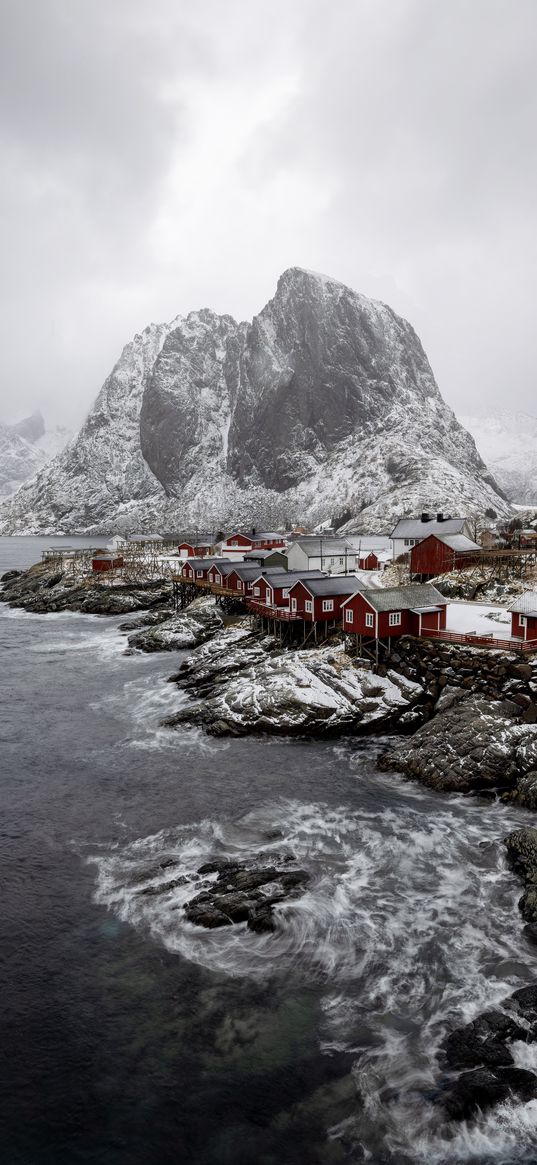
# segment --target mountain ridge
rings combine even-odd
[[[508,505],[477,452],[475,444],[443,400],[416,331],[387,305],[360,295],[336,280],[294,267],[281,274],[274,295],[249,324],[204,308],[162,325],[152,324],[126,345],[74,442],[0,510],[0,528],[7,532],[106,532],[127,526],[206,527],[260,522],[270,527],[300,520],[312,523],[349,512],[362,529],[386,528],[393,519],[421,508],[509,511]]]

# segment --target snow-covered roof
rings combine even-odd
[[[463,534],[448,534],[446,535],[435,535],[441,542],[456,551],[470,551],[472,550],[481,551],[482,547]]]
[[[329,536],[323,537],[311,536],[296,539],[291,545],[298,545],[307,557],[318,557],[322,554],[324,556],[335,555],[342,556],[351,554],[355,555],[355,550],[349,541],[345,538],[334,538]]]
[[[244,560],[260,559],[263,560],[274,554],[280,554],[284,553],[284,548],[274,547],[271,549],[261,549],[246,551],[244,555]]]
[[[524,614],[532,615],[537,617],[537,591],[527,591],[518,597],[511,605],[509,609],[513,612]]]
[[[392,546],[392,539],[387,536],[377,535],[371,536],[350,534],[345,536],[345,540],[359,552],[370,551],[376,552],[384,550],[391,552]]]
[[[433,584],[412,584],[404,586],[363,590],[364,596],[372,607],[379,612],[384,612],[403,609],[410,610],[421,607],[436,607],[440,605],[445,606],[447,601]],[[361,587],[355,587],[354,592],[360,591]]]
[[[426,521],[419,518],[406,518],[399,521],[391,534],[391,538],[424,538],[432,534],[441,535],[457,534],[462,532],[465,524],[466,518],[447,518],[440,521],[436,518],[431,518]]]
[[[297,579],[297,583],[301,581],[310,593],[315,596],[344,594],[348,595],[364,589],[363,584],[354,576],[349,576],[342,575],[320,578],[303,577],[303,579]]]
[[[309,579],[319,579],[328,577],[325,572],[318,570],[307,571],[303,570],[289,571],[282,570],[282,568],[274,568],[269,570],[260,570],[258,578],[264,578],[271,586],[272,583],[288,585],[292,585],[303,578],[306,583]],[[282,579],[282,572],[284,577]]]
[[[206,556],[202,557],[188,557],[184,562],[195,568],[202,565],[208,568],[215,564],[219,565],[227,563],[232,567],[234,564],[224,557],[212,556]]]
[[[255,578],[262,575],[264,576],[267,572],[262,569],[260,570],[259,564],[251,563],[238,563],[231,568],[238,574],[240,578]],[[275,566],[270,568],[271,573],[278,574],[286,574],[285,568],[280,566]]]

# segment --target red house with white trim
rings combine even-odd
[[[214,545],[212,541],[207,541],[201,540],[194,543],[190,543],[186,541],[180,542],[177,547],[179,556],[184,558],[212,556]]]
[[[424,630],[444,630],[446,625],[447,600],[431,583],[425,584],[411,584],[406,586],[356,591],[342,603],[343,629],[347,632],[375,639],[385,639],[406,634],[420,636]]]
[[[247,534],[240,532],[228,536],[221,546],[222,553],[226,555],[230,554],[235,555],[243,554],[248,551],[257,550],[271,550],[285,547],[285,540],[282,535],[274,532],[267,532],[257,533],[253,530],[251,534]]]
[[[124,558],[120,555],[106,554],[108,555],[98,555],[92,558],[92,571],[97,573],[122,568],[124,564]]]
[[[292,585],[289,592],[290,607],[291,613],[307,622],[332,622],[341,620],[341,611],[343,602],[355,591],[360,587],[360,582],[354,576],[337,576],[310,578],[303,577]]]
[[[293,572],[275,573],[269,570],[266,574],[262,573],[254,579],[252,589],[252,600],[257,601],[265,606],[277,608],[289,608],[290,600],[290,589],[297,581],[327,577],[325,573],[320,571],[303,572]]]
[[[537,592],[525,592],[510,606],[511,616],[511,633],[513,637],[528,641],[537,640]]]
[[[201,558],[192,558],[188,559],[183,563],[180,574],[181,579],[188,582],[194,582],[199,581],[206,582],[208,578],[208,573],[212,565],[216,563],[226,561],[212,557],[203,557]]]

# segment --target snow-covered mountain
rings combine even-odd
[[[159,526],[209,528],[255,522],[267,526],[334,519],[365,529],[386,529],[397,517],[427,508],[477,513],[490,509],[505,515],[510,509],[476,451],[474,442],[443,401],[422,347],[412,327],[385,305],[358,294],[333,279],[293,267],[280,277],[275,295],[249,325],[204,309],[161,326],[151,325],[126,346],[75,441],[0,509],[0,527],[4,532],[105,531]]]
[[[70,435],[67,429],[57,427],[47,430],[41,412],[35,412],[30,416],[14,424],[8,425],[0,422],[0,498],[6,498],[13,494],[22,483],[33,476],[64,447]]]
[[[485,417],[460,417],[461,424],[470,431],[476,442],[478,450],[504,492],[512,502],[537,506],[537,417],[526,414],[502,411]]]

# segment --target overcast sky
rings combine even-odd
[[[205,306],[248,320],[272,296],[279,273],[292,264],[323,271],[392,306],[411,321],[421,337],[444,398],[460,413],[516,408],[536,413],[534,360],[537,277],[537,69],[537,0],[168,0],[0,0],[0,202],[2,373],[0,417],[14,419],[39,406],[52,420],[79,423],[126,341],[148,324]]]

